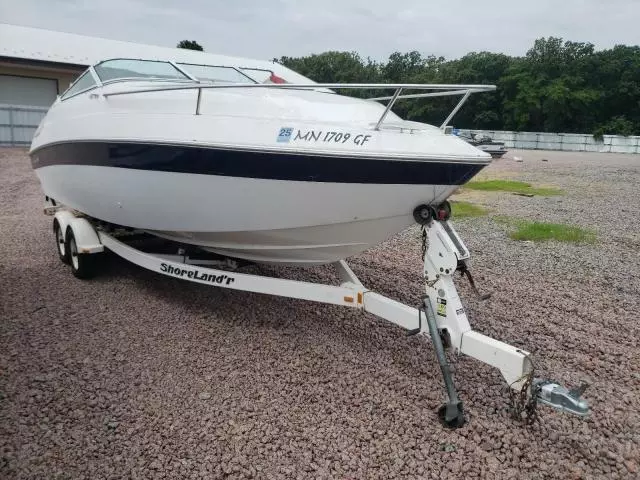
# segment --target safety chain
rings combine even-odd
[[[527,356],[532,366],[530,372],[519,378],[516,382],[524,380],[521,388],[519,392],[515,392],[509,384],[509,399],[512,418],[516,420],[524,423],[529,426],[533,425],[536,422],[540,422],[537,409],[538,386],[533,387],[533,382],[535,374],[535,367],[533,362],[531,356]]]
[[[422,224],[421,228],[422,232],[422,244],[421,248],[422,254],[422,260],[426,259],[425,258],[427,247],[427,237],[426,226]]]

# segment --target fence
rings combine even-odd
[[[506,148],[575,151],[618,153],[640,153],[640,136],[628,136],[604,135],[602,140],[595,140],[591,134],[550,133],[471,130],[474,133],[486,135],[499,142],[504,142]]]
[[[0,104],[0,146],[29,146],[32,140],[34,134],[40,122],[49,108],[43,107],[23,106]]]

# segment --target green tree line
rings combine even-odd
[[[355,52],[328,51],[324,53],[294,58],[285,56],[274,60],[318,82],[421,83],[496,84],[497,92],[473,94],[453,122],[456,127],[467,129],[510,130],[547,132],[592,133],[599,138],[602,134],[640,135],[640,46],[618,45],[610,49],[596,51],[593,44],[567,41],[557,37],[539,38],[524,57],[514,57],[503,54],[487,52],[472,52],[459,59],[451,60],[431,55],[426,56],[416,51],[391,54],[385,63],[363,58]],[[407,119],[439,124],[458,100],[456,96],[443,98],[400,100],[394,108],[395,112]],[[347,94],[368,97],[383,93],[346,90]]]

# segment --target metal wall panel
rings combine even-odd
[[[26,77],[10,75],[0,74],[0,104],[4,104],[20,106],[26,106],[47,107],[51,106],[56,99],[58,92],[58,83],[56,79]]]
[[[40,107],[30,107],[7,105],[0,105],[0,145],[7,146],[29,146],[37,128],[48,109]]]
[[[597,140],[590,134],[554,133],[534,132],[493,131],[479,130],[472,130],[473,133],[486,135],[499,142],[504,142],[506,148],[551,150],[568,151],[609,152],[614,153],[640,153],[640,136],[631,136],[627,137],[610,135],[604,135],[602,140]]]

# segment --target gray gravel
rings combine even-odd
[[[49,217],[42,215],[42,193],[23,149],[0,149],[0,382],[0,478],[462,478],[575,479],[640,478],[640,363],[638,313],[640,305],[640,156],[514,151],[488,168],[484,176],[505,177],[562,187],[568,194],[555,199],[529,198],[502,193],[462,193],[498,214],[579,224],[596,229],[600,237],[595,245],[530,244],[509,240],[506,226],[487,217],[455,221],[472,254],[473,267],[482,290],[495,292],[488,302],[477,303],[466,284],[459,286],[473,325],[479,331],[530,350],[539,349],[538,369],[569,386],[587,379],[591,384],[586,395],[594,410],[586,421],[541,407],[541,423],[527,430],[508,418],[500,373],[463,356],[455,359],[456,379],[470,422],[461,430],[449,431],[438,425],[435,411],[445,398],[439,370],[427,338],[405,337],[403,331],[371,316],[325,305],[195,285],[151,273],[112,256],[100,277],[89,282],[77,281],[57,259]],[[365,284],[394,298],[416,305],[421,295],[418,230],[414,227],[350,262]],[[306,270],[287,269],[286,274],[311,281],[335,281],[331,267]],[[254,272],[283,273],[266,267],[252,267]]]

